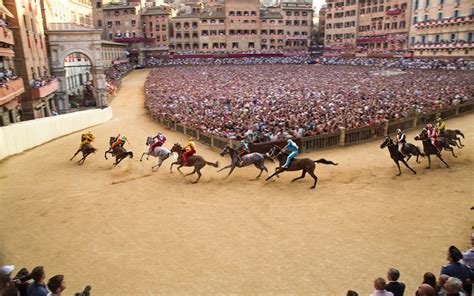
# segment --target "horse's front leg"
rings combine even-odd
[[[107,155],[108,153],[112,154],[112,151],[111,153],[110,149],[106,151],[105,150],[104,156],[106,160],[108,160]]]
[[[179,169],[184,166],[182,165],[184,164],[180,164],[179,168],[178,166],[177,169],[182,176],[184,177],[184,173]]]
[[[279,167],[279,168],[276,169],[276,172],[275,172],[270,176],[266,178],[266,181],[270,180],[272,177],[277,176],[285,170],[283,169]]]
[[[228,174],[225,178],[226,179],[231,175],[236,166],[232,166]]]
[[[145,155],[149,154],[146,152],[144,152],[141,157],[140,160],[141,162],[142,160],[142,159],[144,156]],[[148,161],[148,156],[147,159]]]
[[[179,162],[177,161],[172,163],[171,162],[170,169],[170,173],[172,173],[172,168],[175,164],[179,164]]]
[[[76,157],[74,156],[78,156],[77,155],[80,151],[81,150],[77,150],[75,154],[74,153],[73,157],[70,158],[70,162],[71,161]]]

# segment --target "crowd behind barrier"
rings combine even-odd
[[[146,59],[144,63],[146,67],[167,66],[192,65],[242,65],[265,64],[297,64],[308,63],[312,60],[309,55],[305,55],[301,56],[271,56],[265,57],[261,56],[255,57],[223,58],[188,58],[184,59],[178,58],[159,58],[151,57]]]
[[[325,66],[315,67],[304,65],[263,65],[253,66],[215,67],[211,66],[189,67],[168,67],[166,71],[153,70],[145,82],[146,106],[153,117],[173,124],[169,127],[175,128],[174,123],[205,135],[230,140],[246,139],[253,143],[270,142],[295,138],[312,139],[312,143],[307,145],[308,149],[335,144],[349,144],[393,132],[392,125],[409,128],[426,121],[435,122],[436,113],[450,108],[457,114],[472,110],[472,95],[474,91],[474,77],[465,71],[449,71],[408,69],[404,72],[376,71],[372,68],[339,66]],[[331,140],[320,140],[328,134],[332,136]]]
[[[106,80],[106,84],[107,92],[109,96],[114,96],[120,86],[122,78],[131,71],[132,71],[134,67],[132,63],[128,62],[127,63],[115,64],[111,66],[105,70]]]
[[[460,70],[474,70],[474,61],[461,58],[453,59],[430,59],[408,58],[366,58],[362,57],[358,58],[329,57],[324,57],[319,60],[319,62],[324,65],[342,65],[365,66],[391,68],[414,69],[437,69]]]

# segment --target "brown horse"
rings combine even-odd
[[[90,144],[87,144],[83,145],[82,149],[76,151],[76,153],[70,159],[71,162],[75,156],[80,152],[82,152],[83,157],[78,162],[79,165],[82,165],[87,157],[91,154],[96,152],[97,149],[95,148]]]
[[[206,161],[203,157],[195,155],[188,157],[188,161],[187,165],[184,165],[184,160],[182,155],[184,154],[184,150],[177,142],[173,146],[170,151],[178,153],[178,157],[177,161],[172,163],[170,167],[170,172],[172,172],[172,168],[175,164],[179,165],[177,169],[184,177],[191,175],[196,173],[198,176],[197,180],[192,183],[198,183],[199,179],[201,178],[201,174],[200,170],[206,165],[210,165],[217,168],[218,166],[218,161],[214,163]],[[194,167],[193,172],[184,175],[180,169],[180,168],[184,166],[189,167]]]
[[[314,178],[314,183],[311,189],[315,189],[317,182],[317,177],[314,173],[315,167],[316,167],[315,163],[329,164],[334,165],[338,165],[338,164],[328,160],[322,159],[316,160],[308,159],[310,158],[296,159],[296,158],[292,160],[288,168],[282,168],[286,161],[288,154],[279,147],[275,146],[266,154],[273,158],[277,158],[280,165],[273,174],[266,179],[266,181],[270,180],[273,176],[277,176],[281,173],[285,171],[295,171],[304,170],[301,176],[294,179],[291,181],[293,182],[297,180],[305,178],[306,173],[310,174]]]
[[[129,152],[121,145],[116,145],[113,150],[110,148],[105,152],[104,156],[107,161],[107,154],[109,153],[113,155],[111,156],[115,156],[116,160],[114,164],[114,166],[118,165],[122,160],[129,156],[131,157],[129,158],[133,158],[133,152],[129,151]],[[110,137],[110,147],[115,142],[117,138],[115,137]]]

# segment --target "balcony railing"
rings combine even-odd
[[[10,101],[14,98],[24,93],[25,91],[23,82],[22,78],[17,78],[19,79],[8,81],[10,82],[4,83],[4,84],[0,89],[0,105],[2,105]]]
[[[440,49],[442,50],[446,49],[450,50],[455,49],[470,49],[474,48],[474,42],[460,42],[444,43],[438,43],[417,44],[410,46],[411,49],[420,50],[426,50],[424,49],[431,50],[436,50]]]
[[[436,20],[430,20],[416,23],[414,26],[415,28],[420,29],[433,27],[446,26],[458,24],[467,24],[474,23],[474,15],[469,15],[471,16],[453,17],[448,19]]]
[[[5,27],[4,27],[0,29],[0,42],[5,43],[10,45],[14,45],[14,41],[13,34],[11,30]]]
[[[38,88],[32,88],[31,91],[31,97],[32,99],[36,99],[46,97],[51,94],[58,90],[59,86],[59,83],[57,79],[55,79],[44,85]]]

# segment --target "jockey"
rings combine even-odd
[[[93,135],[91,131],[86,132],[88,133],[82,134],[81,139],[81,143],[79,147],[78,151],[81,151],[84,146],[84,145],[89,144],[95,140],[95,138],[94,133]]]
[[[123,147],[126,142],[129,142],[127,143],[131,144],[129,140],[125,137],[127,136],[121,135],[119,134],[116,138],[115,142],[114,142],[111,147],[112,151],[115,147],[119,146]]]
[[[246,140],[242,140],[240,144],[239,144],[237,148],[238,152],[238,158],[241,165],[242,162],[242,158],[240,157],[246,154],[250,153],[250,151],[248,145],[248,141]]]
[[[166,142],[166,138],[161,132],[157,132],[159,133],[154,137],[153,136],[153,140],[156,139],[157,141],[153,144],[150,146],[149,150],[150,154],[156,147],[160,147]]]
[[[398,151],[405,157],[406,157],[405,153],[403,151],[404,146],[406,142],[406,137],[405,133],[402,133],[401,129],[397,129],[397,135],[396,142],[398,145]]]
[[[445,123],[442,119],[441,117],[437,119],[437,122],[436,127],[437,133],[439,137],[443,137],[445,133],[445,129],[446,129]]]
[[[296,143],[295,143],[290,139],[288,139],[287,144],[283,149],[283,150],[287,149],[291,151],[291,152],[288,156],[286,162],[282,167],[283,168],[288,168],[292,160],[293,159],[297,156],[299,152],[299,148]]]
[[[440,152],[440,148],[437,146],[439,146],[437,142],[438,134],[437,136],[436,130],[432,124],[427,124],[426,129],[427,127],[427,134],[430,139],[433,146]]]
[[[184,164],[183,164],[184,166],[188,165],[188,157],[189,157],[195,154],[196,152],[195,148],[196,146],[193,140],[193,138],[189,138],[188,141],[187,145],[183,148],[184,150],[189,149],[184,153],[183,154]]]

